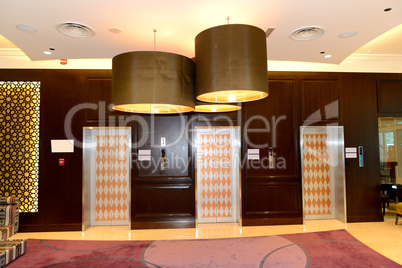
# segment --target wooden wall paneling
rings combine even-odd
[[[359,167],[357,158],[349,158],[345,159],[346,190],[347,214],[347,222],[375,221],[382,221],[382,217],[380,205],[381,198],[380,194],[379,153],[378,124],[376,94],[376,78],[375,74],[342,73],[342,79],[341,98],[342,102],[341,107],[342,120],[341,122],[344,127],[344,131],[345,147],[354,147],[363,146],[364,152],[364,167]]]
[[[402,79],[398,80],[394,79],[378,79],[377,82],[378,106],[378,113],[397,112],[402,112],[402,102],[401,104],[402,96]]]
[[[269,86],[270,92],[267,98],[256,102],[252,102],[245,105],[244,132],[246,150],[261,147],[260,152],[260,158],[264,161],[254,161],[253,166],[251,166],[251,161],[247,161],[250,165],[245,165],[246,169],[246,178],[260,176],[264,177],[283,176],[296,176],[297,172],[297,136],[294,132],[297,128],[297,124],[295,116],[296,108],[294,81],[290,80],[269,80]],[[267,160],[269,147],[273,147],[274,157],[274,169],[269,169]]]
[[[107,78],[87,77],[87,102],[93,104],[97,105],[98,109],[86,109],[86,121],[100,121],[98,120],[104,121],[108,119],[109,115],[111,115],[111,111],[109,106],[111,103],[111,77]]]
[[[41,81],[42,79],[43,74],[43,70],[37,69],[0,69],[0,81]]]
[[[151,150],[151,162],[143,162],[138,160],[133,163],[136,165],[136,170],[132,179],[132,229],[144,228],[168,228],[195,227],[195,196],[194,179],[189,175],[193,173],[191,162],[191,155],[190,144],[187,139],[187,135],[188,131],[187,126],[189,119],[189,115],[169,115],[153,116],[143,115],[138,121],[136,128],[136,134],[135,141],[137,144],[134,154],[138,154],[138,150]],[[161,169],[160,157],[162,148],[165,150],[168,166],[166,170]],[[166,138],[166,147],[161,147],[161,136]]]
[[[295,84],[295,78],[292,74],[284,76],[269,75],[269,96],[265,99],[244,104],[243,133],[243,158],[245,162],[243,166],[242,185],[242,196],[243,204],[242,208],[243,220],[243,225],[288,224],[302,223],[301,202],[301,184],[298,147],[298,99]],[[246,160],[247,149],[255,149],[260,147],[260,160]],[[275,162],[273,170],[268,167],[268,147],[273,148]],[[262,130],[256,132],[256,128]]]
[[[246,200],[245,205],[246,215],[259,214],[275,214],[276,217],[286,214],[288,217],[290,213],[297,216],[300,212],[300,203],[301,199],[299,191],[299,182],[267,182],[265,183],[250,183],[246,184],[246,191],[249,196]]]
[[[139,124],[138,135],[138,150],[151,150],[151,157],[152,161],[138,162],[141,166],[138,170],[138,177],[160,177],[183,176],[188,176],[189,147],[190,145],[187,140],[187,130],[186,126],[188,121],[188,116],[182,115],[164,116],[143,116],[145,124]],[[162,170],[160,161],[162,148],[166,154],[166,159],[168,166],[167,170]],[[166,146],[162,147],[160,142],[163,136],[166,140]]]
[[[74,148],[74,153],[51,153],[50,140],[55,139],[67,139],[64,128],[65,120],[71,121],[69,129],[72,135],[80,141],[82,141],[82,127],[84,120],[83,115],[83,111],[77,113],[69,120],[66,116],[72,107],[81,103],[85,102],[84,94],[85,90],[85,71],[44,70],[41,101],[40,138],[41,142],[40,151],[39,198],[39,209],[40,221],[38,224],[43,227],[35,226],[33,228],[57,228],[51,225],[65,224],[60,228],[77,230],[81,230],[82,182],[82,150],[79,146]],[[65,162],[65,166],[59,166],[58,163],[59,158],[64,158]],[[23,227],[25,222],[21,222]]]
[[[82,149],[80,144],[82,140],[82,129],[86,120],[86,109],[78,109],[74,113],[74,107],[87,102],[87,77],[105,77],[111,71],[87,70],[41,70],[42,76],[40,119],[40,153],[39,176],[39,213],[23,213],[20,217],[20,231],[54,231],[81,230],[82,218]],[[76,139],[74,153],[51,153],[50,140],[72,138]],[[59,166],[58,161],[62,157],[65,161],[65,166]],[[69,124],[65,132],[65,122]]]
[[[339,102],[335,105],[330,105],[339,100],[339,89],[338,80],[310,79],[301,79],[301,109],[302,120],[307,122],[310,125],[315,122],[325,121],[332,120],[339,120]]]
[[[169,217],[172,215],[179,215],[192,216],[192,208],[190,207],[192,194],[190,193],[191,181],[186,184],[162,184],[153,185],[149,184],[145,185],[137,185],[135,194],[138,198],[136,211],[137,211],[136,217],[146,216],[163,217]],[[158,208],[156,212],[156,208]]]
[[[112,82],[111,71],[102,73],[105,76],[96,76],[96,74],[87,77],[87,85],[86,102],[90,103],[91,105],[95,105],[95,109],[86,109],[86,124],[91,125],[99,125],[121,126],[125,126],[128,124],[124,120],[128,117],[133,115],[130,113],[115,111],[112,108],[111,98]]]

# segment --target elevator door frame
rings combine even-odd
[[[200,223],[206,223],[204,222],[199,222],[198,215],[198,190],[199,192],[198,185],[198,164],[199,156],[198,152],[200,144],[198,142],[197,138],[198,130],[210,130],[211,135],[213,131],[219,134],[219,130],[227,129],[234,132],[235,136],[233,138],[234,142],[233,147],[235,150],[234,154],[233,154],[235,158],[233,164],[235,169],[237,169],[237,178],[238,183],[236,191],[237,191],[237,200],[235,200],[236,204],[234,211],[235,215],[234,216],[234,223],[238,223],[240,227],[242,224],[241,219],[242,221],[241,212],[241,184],[240,155],[241,149],[240,130],[240,126],[215,126],[213,127],[195,127],[195,144],[194,142],[195,148],[195,208],[195,213],[196,227]],[[224,223],[226,221],[216,221],[213,223],[220,223],[220,222]]]
[[[346,198],[346,185],[345,174],[344,143],[344,135],[343,126],[300,126],[300,148],[301,168],[302,190],[303,216],[303,224],[306,220],[305,203],[304,173],[303,156],[303,135],[305,132],[305,130],[310,131],[314,129],[319,130],[320,133],[328,133],[329,131],[338,132],[332,135],[337,135],[336,149],[330,149],[333,150],[337,150],[337,158],[331,161],[336,161],[337,164],[334,168],[334,172],[336,175],[334,179],[334,185],[333,189],[334,197],[333,201],[334,203],[334,217],[331,219],[336,219],[344,223],[348,222],[347,221]],[[309,220],[315,220],[313,219],[306,219]]]
[[[128,164],[127,170],[128,174],[128,194],[127,199],[128,209],[128,216],[127,223],[119,224],[120,225],[128,226],[129,231],[131,228],[131,170],[132,166],[131,161],[131,131],[132,131],[130,127],[83,127],[83,177],[82,184],[83,182],[82,197],[82,231],[85,231],[88,227],[93,226],[103,226],[99,224],[92,224],[93,211],[91,211],[92,207],[92,199],[94,194],[93,187],[92,182],[93,184],[92,173],[94,172],[94,168],[92,165],[92,161],[89,165],[85,163],[88,159],[90,162],[93,156],[94,146],[96,142],[92,140],[93,131],[97,130],[98,131],[103,130],[107,133],[113,132],[118,134],[120,130],[124,132],[128,131],[127,139],[128,145],[128,160],[127,158]],[[113,221],[111,219],[111,224]]]

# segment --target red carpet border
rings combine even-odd
[[[115,268],[120,267],[276,267],[293,267],[382,267],[390,268],[402,266],[371,249],[356,239],[345,230],[257,237],[214,239],[183,240],[129,241],[93,241],[71,240],[50,240],[28,239],[26,254],[12,262],[8,267],[111,267]]]

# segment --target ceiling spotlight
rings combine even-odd
[[[324,56],[326,58],[331,58],[333,56],[329,54]]]
[[[53,53],[49,51],[44,51],[43,53],[47,55],[51,55]]]
[[[17,23],[16,28],[24,32],[28,32],[31,33],[36,32],[36,28],[30,25],[22,24],[18,24]]]
[[[340,39],[341,38],[347,38],[355,36],[357,33],[358,32],[352,31],[348,31],[350,32],[346,32],[339,34]]]
[[[384,12],[388,12],[392,10],[392,8],[388,8],[384,9]]]
[[[121,30],[120,29],[115,27],[110,27],[112,28],[108,28],[108,31],[115,34],[121,33]]]

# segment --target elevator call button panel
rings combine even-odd
[[[359,165],[359,167],[364,167],[363,152],[363,146],[359,146],[358,149]]]

